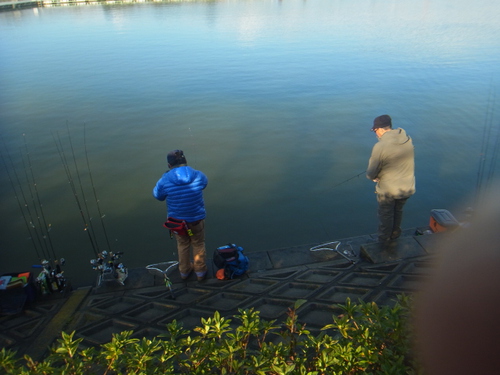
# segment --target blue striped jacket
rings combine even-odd
[[[203,196],[203,191],[208,183],[208,179],[202,172],[185,165],[171,169],[162,175],[153,190],[153,196],[160,201],[166,200],[168,214],[166,216],[191,222],[197,221],[205,218],[206,214]]]

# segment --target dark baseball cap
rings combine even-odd
[[[182,150],[174,150],[169,152],[167,156],[167,160],[169,165],[174,166],[187,163],[186,159]]]
[[[374,131],[379,128],[383,128],[388,127],[392,128],[392,120],[390,116],[388,115],[383,115],[379,116],[374,119],[373,126],[370,131]]]

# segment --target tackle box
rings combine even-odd
[[[36,289],[33,278],[33,274],[30,272],[23,272],[19,273],[8,273],[0,275],[0,279],[7,283],[0,288],[0,315],[13,315],[21,312],[27,302],[33,302],[36,298]]]

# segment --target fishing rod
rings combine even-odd
[[[15,186],[14,181],[8,167],[7,163],[3,154],[0,149],[1,156],[4,165],[12,188],[19,208],[23,217],[26,228],[36,253],[38,259],[41,261],[40,251],[43,252],[43,248],[39,251],[35,238],[32,234],[34,230],[33,219],[31,212],[27,203],[26,197],[23,190],[21,186],[20,180],[16,170],[9,152],[6,151],[10,161],[12,169],[18,185],[18,189],[17,190]],[[17,191],[19,188],[20,193],[24,202],[25,203],[22,204]],[[36,230],[34,235],[38,237],[38,233]],[[4,141],[4,146],[7,151],[6,146]],[[41,243],[39,237],[38,239],[41,246]],[[24,210],[23,208],[23,204],[24,204]]]
[[[37,185],[32,169],[31,160],[27,161],[32,173],[31,182],[27,170],[26,163],[21,152],[21,157],[25,170],[26,177],[33,204],[38,215],[37,205],[39,206],[40,214],[42,215],[45,231],[42,228],[39,215],[38,219],[40,230],[34,224],[34,219],[18,174],[11,156],[4,141],[4,144],[18,188],[14,185],[14,179],[11,174],[3,153],[1,153],[2,159],[5,167],[19,207],[21,211],[28,233],[33,245],[40,264],[32,267],[42,269],[36,280],[37,289],[44,295],[57,291],[62,292],[66,289],[66,279],[61,268],[65,263],[64,258],[56,259],[57,257],[49,233],[51,225],[47,225],[43,208],[37,188],[35,188],[36,200],[32,190],[30,184]],[[51,259],[49,248],[43,246],[44,242],[40,237],[49,239],[50,247],[52,251],[53,259]],[[18,190],[24,202],[24,210],[20,197],[19,199]],[[38,247],[34,237],[33,232],[37,238],[39,247]],[[25,147],[27,151],[27,144],[24,137]]]
[[[492,121],[491,120],[491,97],[492,93],[490,88],[490,91],[487,110],[486,109],[485,121],[483,129],[483,134],[481,146],[479,162],[477,178],[476,185],[476,194],[479,194],[481,190],[483,180],[484,172],[486,161],[486,155],[488,150],[489,144],[489,137],[490,137]]]
[[[43,295],[44,294],[49,294],[57,291],[62,292],[66,289],[66,279],[60,266],[66,265],[64,257],[59,260],[55,252],[50,233],[51,225],[47,223],[39,193],[28,148],[25,134],[23,134],[23,138],[26,152],[26,156],[31,176],[31,182],[33,185],[37,203],[36,206],[34,201],[35,211],[38,214],[37,204],[40,210],[41,220],[45,232],[42,231],[43,239],[48,238],[47,255],[50,254],[49,249],[51,250],[53,257],[51,261],[50,256],[41,261],[41,266],[33,266],[37,268],[42,268],[42,270],[36,279],[37,284]],[[27,181],[30,182],[26,167],[25,168]],[[29,191],[33,198],[33,193],[30,186]],[[40,217],[38,216],[39,221],[40,226]]]
[[[88,230],[89,226],[88,222],[87,217],[89,217],[88,211],[85,213],[79,196],[77,191],[73,177],[70,169],[62,142],[58,132],[56,137],[53,132],[53,136],[56,146],[57,150],[64,168],[71,189],[81,217],[83,222],[84,230],[87,234],[92,248],[95,255],[97,258],[99,252],[91,232]],[[84,189],[81,187],[82,191]]]
[[[364,172],[361,172],[341,182],[333,186],[332,189],[336,188],[337,187],[354,179],[365,173],[366,173],[366,171],[362,171]]]
[[[23,156],[21,152],[21,157],[23,165],[26,182],[28,186],[28,191],[31,198],[31,204],[36,214],[31,214],[31,210],[29,210],[30,205],[26,202],[25,206],[30,212],[30,224],[32,228],[36,235],[37,240],[44,257],[45,258],[49,258],[46,245],[43,240],[44,235],[41,226],[40,218],[34,199],[34,197],[28,175],[26,163]],[[34,225],[36,221],[37,225]]]
[[[342,185],[356,178],[365,173],[367,172],[365,171],[363,171],[333,186],[331,189],[334,189],[341,185]],[[326,235],[328,235],[328,233],[326,229],[321,222],[319,225],[325,234]]]
[[[491,135],[493,127],[494,107],[496,100],[496,94],[492,87],[490,89],[488,100],[488,104],[485,116],[485,121],[483,129],[483,134],[480,153],[476,185],[476,194],[475,201],[476,205],[479,204],[479,197],[482,192],[483,187],[483,183],[489,184],[493,177],[496,164],[496,158],[498,154],[498,145],[500,141],[500,135],[497,128],[497,135],[493,150],[493,156],[490,162],[487,176],[485,179],[485,170],[492,137]]]
[[[68,138],[73,160],[73,162],[77,179],[79,185],[85,211],[87,213],[88,223],[86,230],[91,232],[91,237],[93,238],[96,250],[99,254],[100,251],[97,239],[93,225],[92,220],[85,195],[80,173],[79,170],[75,152],[70,132],[68,124],[67,125]]]
[[[51,224],[47,224],[47,221],[44,212],[38,189],[33,170],[31,159],[26,140],[26,136],[27,135],[23,134],[24,143],[28,165],[31,176],[31,182],[33,185],[35,195],[33,195],[28,174],[28,171],[25,167],[26,177],[29,185],[29,191],[33,200],[33,203],[39,226],[40,226],[43,238],[48,240],[48,244],[44,241],[45,246],[48,254],[52,251],[53,260],[56,261],[58,257],[57,258],[50,234]],[[50,256],[47,258],[50,259]],[[24,164],[24,158],[23,161]]]
[[[111,250],[111,246],[109,240],[109,239],[106,228],[104,222],[104,216],[101,211],[100,206],[99,199],[98,199],[93,179],[90,166],[88,155],[86,137],[86,126],[84,123],[84,138],[83,136],[84,143],[84,147],[86,160],[88,172],[93,193],[96,203],[97,210],[99,215],[102,228],[108,249],[110,252]]]
[[[487,179],[489,183],[494,177],[496,166],[496,162],[498,157],[500,140],[500,125],[497,129],[497,133],[492,154],[492,158],[490,166],[489,173]]]
[[[500,126],[497,126],[496,132],[497,130],[497,132],[493,147],[492,156],[490,164],[488,173],[487,180],[486,180],[488,184],[490,183],[494,176],[499,147],[500,139]],[[491,125],[493,128],[494,118],[494,114],[496,98],[495,94],[493,98],[493,103],[491,113]]]
[[[103,281],[115,280],[124,285],[125,280],[128,276],[128,269],[122,264],[118,260],[124,252],[100,251],[95,230],[92,224],[92,220],[88,206],[82,181],[76,158],[76,155],[68,126],[68,138],[70,145],[74,168],[78,181],[79,189],[81,193],[81,199],[78,193],[76,185],[65,152],[61,139],[57,132],[57,139],[53,132],[54,140],[65,171],[83,221],[85,230],[91,243],[95,256],[90,262],[94,270],[99,271],[97,286],[99,287]],[[108,236],[105,227],[103,217],[92,176],[86,143],[86,132],[84,126],[84,142],[85,154],[88,172],[96,203],[107,244],[110,246]]]
[[[110,281],[115,280],[122,285],[125,285],[125,281],[128,277],[128,268],[122,263],[119,260],[123,252],[112,252],[107,232],[104,221],[104,216],[100,208],[100,202],[97,196],[89,161],[86,138],[86,124],[84,124],[83,138],[85,155],[89,177],[97,209],[100,219],[103,232],[109,251],[104,250],[98,254],[96,259],[92,259],[90,262],[94,270],[100,271],[99,272],[97,283],[98,288],[102,283],[104,281]]]

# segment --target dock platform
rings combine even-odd
[[[299,299],[308,300],[298,310],[299,321],[307,324],[308,329],[314,333],[332,322],[332,315],[341,312],[337,304],[343,304],[348,297],[355,302],[359,300],[375,302],[380,305],[393,305],[398,294],[411,294],[417,290],[432,267],[432,261],[436,251],[436,242],[442,234],[414,235],[423,232],[428,228],[414,228],[405,231],[402,237],[390,244],[388,249],[381,251],[374,235],[341,239],[341,249],[352,249],[348,257],[336,251],[325,250],[311,251],[318,244],[314,244],[248,253],[250,268],[248,274],[233,280],[219,280],[214,277],[213,261],[208,260],[209,271],[207,280],[198,282],[193,274],[187,281],[181,280],[176,269],[171,276],[174,286],[175,300],[164,285],[163,277],[150,274],[145,268],[131,269],[124,286],[113,280],[96,287],[91,286],[71,291],[68,296],[52,295],[33,302],[19,314],[8,316],[0,316],[0,346],[17,351],[19,356],[27,354],[37,361],[47,354],[48,347],[60,338],[61,331],[69,332],[76,331],[75,337],[83,338],[82,344],[86,346],[98,346],[109,341],[113,334],[128,330],[134,330],[134,337],[153,337],[166,332],[166,324],[175,319],[189,330],[201,324],[200,319],[212,316],[218,310],[222,316],[229,317],[238,314],[238,310],[252,307],[261,312],[262,319],[283,321],[289,308]]]

